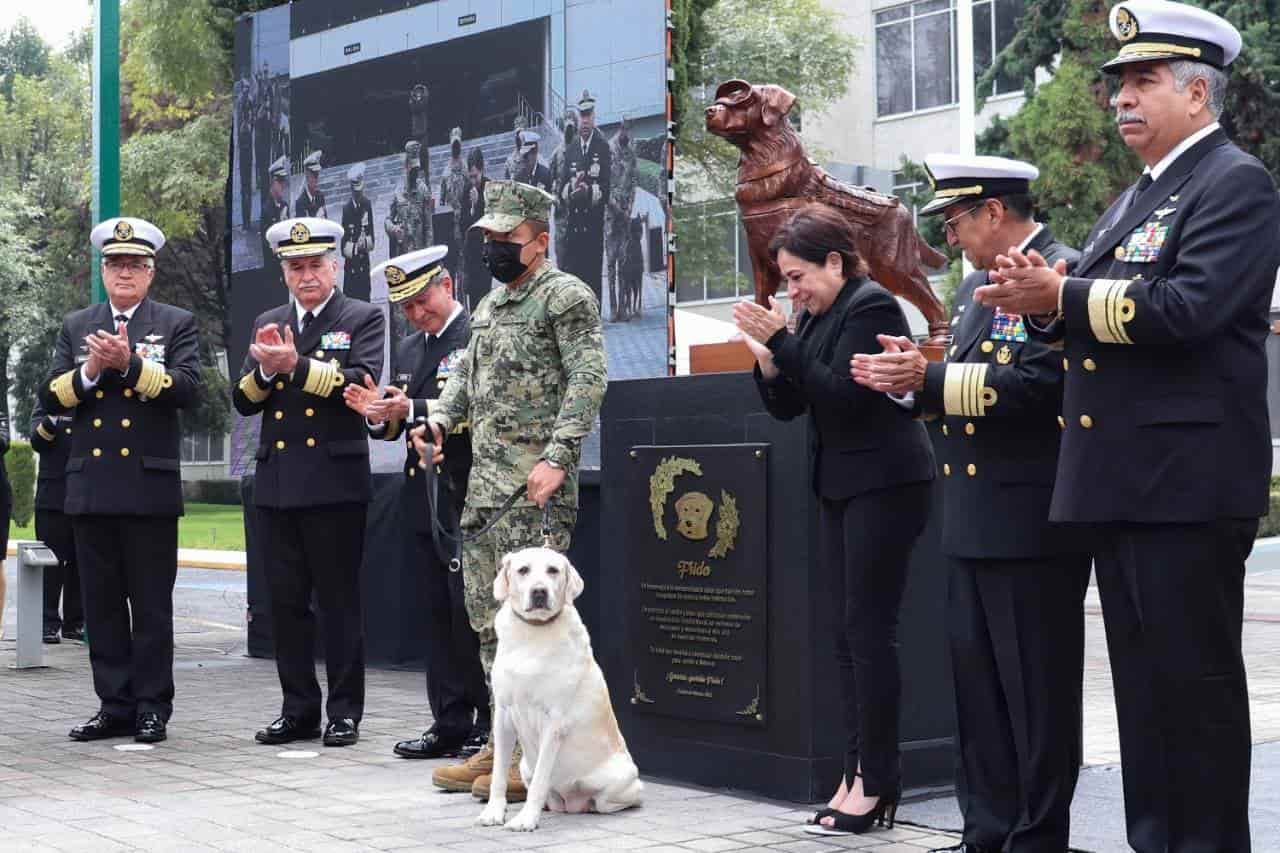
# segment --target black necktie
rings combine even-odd
[[[304,332],[306,329],[314,319],[314,314],[310,311],[306,311],[302,317],[300,323],[300,332]]]
[[[434,334],[429,333],[427,337],[427,346],[430,347],[435,345],[438,340],[438,336]]]
[[[127,315],[122,313],[118,314],[114,318],[118,329],[118,325],[123,323],[123,324],[127,325],[129,319]]]
[[[1136,185],[1130,201],[1130,207],[1136,204],[1147,189],[1149,189],[1153,182],[1153,178],[1149,172],[1144,172],[1140,178]]]

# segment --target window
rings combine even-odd
[[[958,100],[955,40],[956,16],[953,0],[919,0],[875,13],[877,93],[877,115],[884,117],[954,104]],[[990,67],[995,56],[1015,35],[1024,10],[1025,0],[973,0],[975,81]],[[995,82],[994,91],[979,92],[979,97],[1021,90],[1021,82],[1003,73]]]
[[[1009,44],[1015,36],[1024,11],[1025,0],[973,0],[975,80],[989,69],[995,57],[1003,47]],[[979,97],[987,97],[1021,91],[1024,87],[1024,82],[1006,73],[999,74],[992,90],[976,92]]]
[[[187,434],[182,438],[181,453],[181,460],[185,463],[219,463],[224,461],[224,436],[204,433]]]
[[[673,214],[678,222],[676,265],[676,298],[678,303],[702,302],[708,300],[741,298],[752,294],[754,286],[747,241],[733,198],[678,206]]]
[[[918,226],[918,207],[912,203],[914,197],[925,190],[925,184],[918,181],[909,181],[904,173],[896,170],[893,174],[893,185],[891,190],[892,194],[900,199],[904,206],[910,207],[913,218],[913,223]]]

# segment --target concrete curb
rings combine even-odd
[[[178,558],[178,568],[189,568],[234,571],[242,572],[246,571],[246,553],[241,551],[219,551],[199,549],[179,549]],[[5,555],[11,557],[16,555],[16,541],[10,541]]]

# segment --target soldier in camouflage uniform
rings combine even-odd
[[[566,220],[568,205],[562,200],[561,191],[563,177],[562,173],[566,150],[577,137],[577,114],[571,107],[564,112],[562,140],[553,153],[549,165],[552,181],[552,193],[555,198],[553,205],[555,224],[553,229],[554,251],[554,260],[560,266],[564,257],[566,236],[568,232]]]
[[[552,501],[549,547],[567,551],[577,515],[579,458],[583,439],[591,430],[605,394],[606,365],[598,303],[588,286],[546,261],[552,196],[538,188],[513,182],[491,181],[485,187],[486,215],[472,226],[484,231],[486,263],[494,277],[507,285],[487,294],[472,313],[472,335],[464,357],[450,377],[429,420],[438,457],[443,436],[459,424],[470,422],[473,460],[461,526],[464,534],[473,534],[494,519],[503,503],[523,485],[529,492],[482,537],[463,545],[463,570],[468,617],[479,636],[482,666],[489,680],[497,644],[493,620],[499,608],[491,590],[500,558],[510,551],[542,543],[543,506]],[[487,798],[493,744],[463,764],[435,770],[433,783],[447,790],[467,790]],[[524,798],[516,760],[512,762],[508,794]],[[426,459],[425,428],[418,428],[416,446]]]
[[[462,280],[463,265],[462,261],[465,231],[463,209],[469,187],[467,168],[462,156],[462,131],[460,127],[453,127],[450,134],[451,157],[440,185],[440,200],[449,206],[453,214],[453,223],[452,232],[447,244],[449,248],[446,265],[450,269],[456,293],[460,295],[465,293],[465,284]]]
[[[513,121],[514,133],[514,140],[513,149],[508,156],[504,165],[504,175],[507,180],[515,179],[519,167],[523,142],[523,133],[527,128],[527,121],[524,115],[516,115]]]
[[[430,189],[423,178],[420,159],[421,145],[417,140],[409,140],[405,146],[404,165],[406,177],[404,186],[397,190],[390,206],[390,210],[384,226],[390,240],[389,255],[393,257],[423,248],[433,243],[432,216],[434,212],[434,201]]]
[[[610,304],[611,322],[627,319],[624,293],[625,284],[622,280],[622,267],[631,236],[630,222],[635,199],[637,158],[634,147],[630,144],[629,121],[624,116],[617,133],[610,143],[610,162],[611,174],[608,204],[605,219],[605,250]]]

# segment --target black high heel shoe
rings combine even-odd
[[[837,813],[837,809],[828,806],[820,809],[814,813],[811,817],[806,819],[805,826],[818,825],[823,817],[829,816]],[[847,786],[848,782],[842,777],[841,785]],[[860,777],[861,773],[855,771],[854,778]],[[846,788],[846,796],[847,796],[849,788]]]
[[[882,796],[877,804],[868,813],[853,815],[830,809],[828,816],[833,817],[833,823],[830,827],[820,823],[821,817],[812,824],[804,826],[804,831],[811,834],[830,836],[866,833],[878,825],[892,829],[896,818],[896,811],[901,794],[900,790],[891,798]]]

